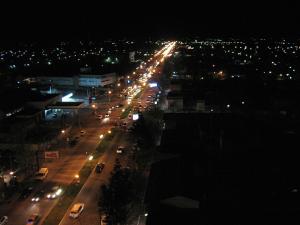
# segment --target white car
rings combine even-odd
[[[78,218],[79,214],[80,215],[84,208],[84,203],[78,203],[74,204],[69,215],[70,217],[74,218]]]
[[[125,148],[123,146],[119,146],[117,149],[117,151],[116,151],[118,154],[122,154]]]
[[[0,225],[4,225],[8,223],[8,217],[7,216],[3,216],[0,220]]]

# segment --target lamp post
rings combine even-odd
[[[108,99],[110,103],[111,99],[110,100],[111,96],[112,93],[110,89],[108,92]]]
[[[97,108],[95,104],[92,104],[92,107],[94,111],[95,116],[96,114],[96,110]]]

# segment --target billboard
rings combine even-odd
[[[59,157],[59,151],[45,151],[45,159],[58,159]]]

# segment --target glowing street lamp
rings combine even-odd
[[[91,161],[93,160],[93,156],[91,156],[93,155],[89,156],[88,160]]]
[[[111,134],[111,130],[110,131],[109,129],[108,134]]]
[[[104,135],[102,134],[98,137],[101,139],[103,139]]]
[[[64,134],[65,132],[65,130],[61,130],[61,133]]]

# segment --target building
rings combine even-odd
[[[91,75],[93,74],[87,75],[65,76],[44,76],[38,77],[36,78],[37,82],[43,85],[49,85],[59,87],[72,89],[76,90],[77,89],[96,88],[100,88],[108,86],[113,84],[117,81],[116,73],[107,73],[109,74],[97,75]]]
[[[153,164],[151,169],[145,201],[148,215],[146,225],[152,225],[203,224],[207,225],[216,224],[282,224],[286,222],[290,224],[299,224],[299,202],[300,198],[299,189],[299,165],[298,161],[299,137],[297,131],[299,125],[277,117],[248,116],[231,113],[169,113],[164,115],[165,129],[162,136],[160,145],[157,150],[163,153],[174,154],[170,158],[162,160]]]
[[[135,51],[131,51],[133,52],[129,52],[129,58],[130,62],[134,63],[135,61]]]

